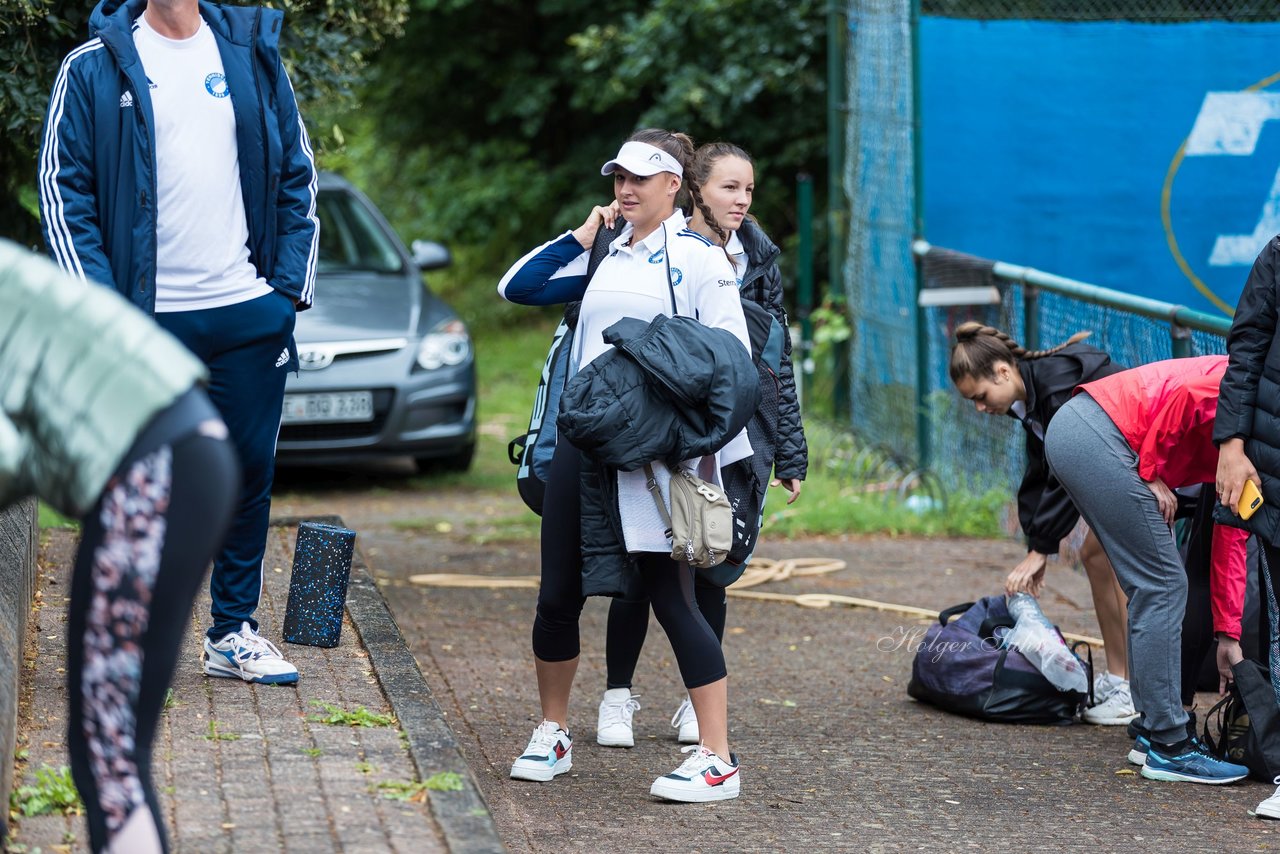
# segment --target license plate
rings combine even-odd
[[[307,423],[358,422],[372,421],[374,417],[372,393],[367,391],[336,393],[294,394],[285,395],[283,410],[283,424]]]

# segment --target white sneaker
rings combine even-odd
[[[572,737],[555,722],[544,720],[535,730],[524,752],[514,762],[510,771],[510,778],[515,779],[543,782],[550,781],[556,776],[570,770],[572,766]]]
[[[739,767],[736,757],[731,754],[731,761],[727,762],[704,746],[696,745],[682,748],[682,752],[691,752],[690,756],[674,771],[655,780],[650,791],[651,795],[673,801],[698,803],[725,800],[736,798],[740,795]]]
[[[278,648],[257,633],[247,622],[243,622],[240,631],[229,633],[216,643],[205,637],[202,661],[204,673],[209,676],[240,678],[247,682],[270,684],[293,684],[298,681],[299,675],[297,668],[284,659]]]
[[[701,741],[699,727],[695,712],[690,699],[686,697],[677,710],[671,721],[671,727],[678,729],[678,742],[682,744],[697,744]]]
[[[633,721],[634,712],[641,708],[634,694],[627,688],[605,690],[598,712],[597,743],[603,746],[630,748],[634,746]]]
[[[1096,677],[1093,684],[1093,689],[1094,705],[1099,704],[1106,700],[1119,684],[1127,684],[1127,680],[1121,678],[1108,671],[1105,671]]]
[[[1082,715],[1082,720],[1087,723],[1107,726],[1126,725],[1138,715],[1131,697],[1129,681],[1123,681],[1107,695],[1106,699],[1086,709]]]
[[[1254,811],[1255,816],[1276,819],[1280,819],[1280,777],[1276,777],[1273,781],[1277,786],[1276,792],[1272,795],[1258,804]]]

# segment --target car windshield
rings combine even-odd
[[[322,190],[318,195],[317,209],[321,225],[318,266],[318,273],[365,272],[369,273],[392,274],[402,272],[403,260],[386,233],[367,208],[352,194],[339,190]]]

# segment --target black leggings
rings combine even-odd
[[[151,750],[157,722],[174,670],[193,603],[210,560],[222,541],[237,490],[238,464],[229,442],[200,432],[199,425],[209,420],[221,428],[216,413],[201,392],[193,391],[155,418],[128,452],[91,511],[82,519],[82,535],[72,581],[67,647],[69,712],[68,743],[73,778],[84,802],[92,851],[104,851],[130,818],[145,806],[156,829],[130,848],[137,851],[168,850],[160,812],[151,780]]]
[[[607,689],[630,688],[649,625],[650,603],[648,599],[630,600],[616,598],[611,601],[608,618],[606,642]],[[697,607],[719,642],[722,642],[727,615],[727,595],[725,589],[706,580],[703,575],[695,573],[694,584],[694,595]]]
[[[541,580],[532,635],[533,652],[538,659],[549,662],[570,661],[580,654],[579,618],[585,601],[581,586],[580,511],[580,452],[567,442],[558,443],[547,478],[541,537]],[[727,675],[718,637],[700,611],[694,590],[694,570],[686,564],[678,563],[665,554],[647,553],[635,555],[647,594],[660,624],[668,635],[686,687],[695,688],[718,681]]]

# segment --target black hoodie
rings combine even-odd
[[[1123,368],[1113,364],[1106,353],[1084,343],[1074,343],[1051,355],[1036,359],[1020,359],[1018,366],[1026,391],[1026,416],[1020,420],[1026,432],[1027,466],[1018,491],[1018,515],[1029,549],[1048,555],[1058,554],[1060,540],[1076,525],[1079,514],[1066,491],[1050,471],[1045,455],[1043,435],[1052,418],[1071,396],[1076,386],[1120,372]],[[1009,415],[1017,420],[1018,416],[1011,411]]]

